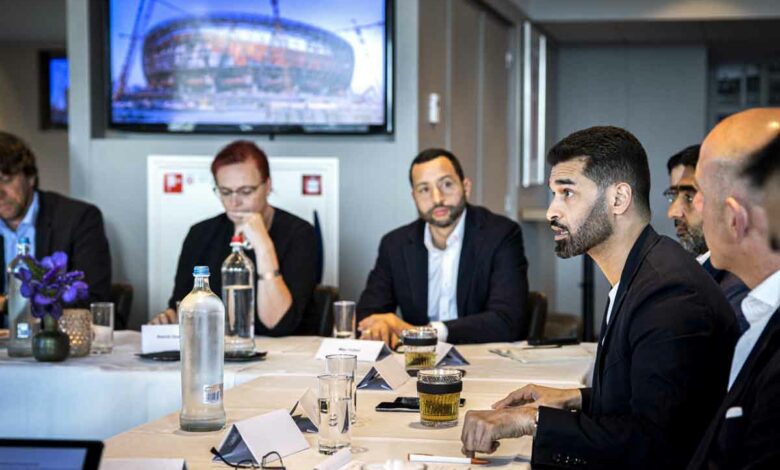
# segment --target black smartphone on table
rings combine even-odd
[[[419,412],[419,401],[418,397],[398,397],[392,402],[381,402],[374,408],[378,412]],[[462,407],[465,405],[465,398],[460,398],[459,406]]]
[[[528,339],[527,344],[530,346],[554,346],[571,345],[575,345],[580,343],[579,339],[575,336],[576,337],[568,337],[546,338],[534,338]]]

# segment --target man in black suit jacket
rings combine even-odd
[[[0,257],[4,269],[10,261],[5,253],[15,253],[15,239],[6,239],[2,232],[15,238],[30,237],[33,244],[35,257],[40,259],[57,251],[64,251],[68,256],[68,270],[83,270],[89,289],[89,299],[79,305],[88,306],[89,302],[109,300],[111,281],[111,257],[100,210],[93,205],[65,197],[56,193],[38,190],[38,174],[34,155],[24,142],[12,134],[0,132],[0,221],[2,225]],[[0,292],[6,293],[5,275],[0,277]],[[5,295],[1,295],[0,302],[5,305]]]
[[[495,451],[498,439],[534,434],[532,465],[541,468],[682,468],[691,457],[699,437],[724,394],[728,366],[737,332],[735,317],[717,285],[677,242],[657,234],[648,223],[650,218],[649,199],[650,176],[646,155],[639,141],[627,131],[613,127],[593,127],[568,136],[549,151],[548,160],[552,167],[549,185],[554,194],[547,215],[555,235],[556,253],[563,258],[587,253],[598,264],[612,286],[601,332],[594,370],[592,388],[567,390],[528,385],[495,404],[492,411],[468,411],[461,434],[465,453]]]
[[[394,347],[402,331],[414,325],[432,325],[438,330],[440,340],[455,343],[478,343],[516,340],[527,336],[525,304],[528,295],[527,264],[524,254],[522,234],[519,225],[505,217],[497,215],[484,208],[467,204],[471,183],[464,175],[459,162],[453,154],[443,149],[426,149],[415,158],[410,169],[411,190],[421,219],[392,231],[382,238],[376,263],[356,308],[363,339],[380,339]],[[400,306],[403,321],[394,313]]]
[[[696,176],[699,192],[696,202],[703,210],[705,234],[711,248],[713,265],[737,274],[752,289],[743,302],[741,308],[750,326],[737,341],[729,374],[728,393],[714,415],[688,468],[705,469],[780,468],[780,253],[772,250],[769,240],[769,216],[760,192],[741,176],[742,168],[749,155],[770,142],[756,157],[748,172],[758,186],[766,183],[772,172],[780,169],[780,107],[749,110],[733,115],[719,123],[704,141]]]
[[[719,285],[736,314],[741,331],[747,330],[748,325],[741,311],[741,302],[750,289],[735,275],[727,271],[715,268],[711,262],[709,249],[707,245],[702,226],[702,215],[692,202],[697,192],[694,175],[700,152],[700,145],[694,145],[686,148],[672,156],[667,162],[667,166],[670,178],[670,186],[663,192],[670,204],[666,215],[674,221],[674,225],[681,244],[686,250],[695,256],[697,260]]]

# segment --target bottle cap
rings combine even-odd
[[[196,276],[208,276],[210,275],[209,268],[208,266],[195,266],[193,271],[193,275]]]
[[[244,242],[243,237],[241,234],[238,234],[231,237],[230,243],[231,245],[236,243],[241,244]]]

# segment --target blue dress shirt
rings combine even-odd
[[[5,263],[3,275],[7,266],[17,254],[17,244],[19,239],[25,237],[29,238],[30,242],[30,252],[31,256],[35,257],[35,238],[36,234],[35,223],[36,222],[39,208],[39,198],[37,190],[33,196],[32,202],[29,207],[23,219],[15,231],[9,228],[5,221],[0,218],[0,235],[2,235],[4,243],[4,249]]]

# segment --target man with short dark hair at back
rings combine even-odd
[[[747,330],[748,325],[741,311],[741,302],[750,289],[735,275],[727,271],[715,268],[710,259],[710,252],[707,246],[702,226],[702,215],[693,203],[696,191],[694,174],[699,157],[700,145],[692,145],[673,155],[668,161],[667,166],[670,178],[670,186],[663,192],[670,204],[666,215],[674,221],[676,232],[682,246],[690,253],[695,256],[697,260],[719,285],[736,314],[741,331]]]
[[[357,306],[361,338],[381,340],[392,346],[396,345],[403,330],[414,325],[430,325],[436,328],[440,340],[455,343],[483,343],[524,339],[527,333],[525,305],[528,293],[527,267],[520,226],[514,221],[467,202],[471,189],[471,181],[465,177],[458,159],[448,150],[432,148],[422,151],[412,162],[409,172],[412,193],[420,218],[414,222],[394,230],[382,238],[377,259]],[[400,306],[402,318],[395,314]]]
[[[558,389],[529,384],[493,405],[493,410],[467,412],[461,437],[465,454],[496,451],[499,439],[534,435],[532,459],[533,468],[681,468],[688,462],[701,435],[724,394],[732,352],[737,333],[736,320],[720,289],[706,272],[675,241],[657,234],[650,225],[650,174],[645,150],[634,136],[621,128],[602,126],[574,132],[549,151],[551,202],[546,214],[554,234],[556,255],[563,258],[586,254],[594,259],[611,285],[595,360],[592,389]]]
[[[736,344],[729,374],[728,393],[716,411],[689,466],[689,470],[721,469],[778,469],[780,465],[780,255],[771,248],[769,224],[774,217],[768,213],[762,191],[751,182],[750,177],[759,184],[767,179],[769,170],[780,157],[780,107],[751,109],[731,116],[720,122],[704,140],[695,176],[698,190],[695,202],[704,217],[704,229],[712,254],[712,262],[717,268],[730,270],[744,280],[751,290],[742,303],[742,310],[749,325]],[[743,173],[745,164],[757,152],[756,162],[765,162],[748,169],[748,177]]]
[[[68,270],[83,270],[89,289],[89,299],[83,304],[88,306],[89,302],[109,300],[111,281],[111,257],[100,210],[93,205],[66,197],[59,194],[38,189],[38,172],[33,151],[16,135],[0,131],[0,233],[3,249],[0,253],[1,265],[5,268],[16,255],[17,242],[22,237],[30,238],[31,244],[31,254],[38,260],[57,251],[64,251],[68,256]],[[0,279],[1,292],[6,293],[5,278],[4,274]],[[4,293],[0,298],[4,311],[6,298]]]

